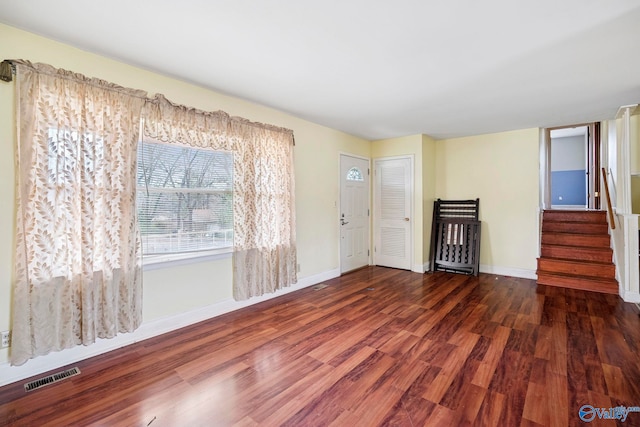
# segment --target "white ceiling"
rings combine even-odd
[[[288,112],[302,118],[372,140],[421,133],[443,138],[534,127],[561,126],[613,118],[619,107],[640,102],[640,2],[636,0],[387,0],[176,0],[0,0],[0,22],[116,59]]]

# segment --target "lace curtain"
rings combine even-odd
[[[234,220],[233,284],[233,295],[236,300],[242,300],[274,291],[297,282],[293,153],[293,131],[229,116],[223,112],[206,112],[173,104],[158,94],[154,100],[148,102],[145,108],[144,134],[160,141],[178,143],[195,147],[229,151],[233,152],[234,162],[233,182],[234,188],[233,212]]]
[[[103,81],[89,78],[42,64],[16,62],[18,133],[17,164],[17,222],[11,363],[18,366],[35,356],[81,344],[87,345],[99,338],[110,338],[121,332],[131,332],[141,324],[142,314],[141,249],[135,210],[136,154],[141,110],[144,104],[145,92],[125,89]]]

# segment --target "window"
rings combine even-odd
[[[349,181],[364,181],[364,179],[361,171],[356,167],[352,167],[347,173],[347,175],[346,179]]]
[[[144,141],[139,144],[138,155],[137,186],[137,206],[142,239],[142,255],[175,254],[187,254],[233,247],[232,185],[233,155],[228,152],[192,148],[184,146]]]

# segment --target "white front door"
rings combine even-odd
[[[375,175],[374,198],[375,202],[374,225],[374,238],[375,242],[374,263],[377,265],[410,270],[412,266],[412,208],[411,203],[413,195],[412,184],[412,158],[408,157],[401,158],[377,159],[374,167]]]
[[[340,158],[340,215],[339,219],[340,227],[340,271],[345,272],[369,265],[370,228],[369,215],[369,160],[342,154]]]

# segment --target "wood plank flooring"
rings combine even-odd
[[[530,280],[482,274],[478,277],[442,273],[420,274],[378,267],[369,267],[326,282],[323,289],[308,288],[75,364],[83,374],[26,394],[21,382],[0,388],[0,425],[25,426],[107,425],[112,426],[432,426],[473,425],[500,426],[584,426],[577,413],[582,405],[606,408],[640,406],[640,319],[637,307],[616,296],[540,285]],[[625,422],[595,419],[590,425],[640,426],[640,413],[631,412]]]

